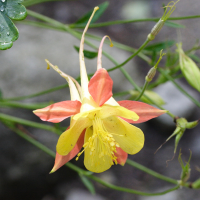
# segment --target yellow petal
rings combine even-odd
[[[135,154],[140,151],[143,147],[144,143],[144,135],[142,131],[138,128],[128,123],[122,119],[121,119],[117,117],[113,116],[103,120],[105,127],[109,133],[114,135],[113,136],[116,141],[123,150],[129,154]]]
[[[104,103],[107,105],[116,106],[120,106],[119,105],[116,100],[112,97],[106,102]]]
[[[94,145],[95,148],[92,152],[91,149],[89,146],[89,144],[85,149],[84,160],[84,164],[86,168],[90,171],[97,173],[99,173],[103,172],[107,170],[111,167],[113,162],[111,158],[107,155],[102,155],[102,149],[98,148],[98,147],[102,145],[98,145],[100,141],[98,140],[97,139]],[[88,142],[89,138],[93,135],[93,131],[92,127],[86,129],[85,138],[85,144]]]
[[[105,105],[100,108],[102,108],[99,113],[99,118],[103,119],[114,115],[115,116],[124,117],[122,118],[130,119],[134,121],[136,121],[140,118],[139,117],[136,113],[125,108],[121,106],[113,106]]]
[[[75,122],[73,123],[75,124],[63,133],[62,134],[59,139],[57,145],[56,149],[58,153],[58,154],[63,155],[63,156],[68,154],[74,147],[80,135],[84,129],[90,126],[91,126],[92,122],[87,118],[80,118]]]
[[[77,114],[72,117],[73,120],[77,120],[82,117],[86,118],[86,117],[92,120],[96,115],[96,112],[97,114],[100,109],[101,111],[101,107],[98,107],[94,109],[89,111],[83,112],[81,112]]]

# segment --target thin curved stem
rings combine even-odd
[[[169,80],[176,86],[176,88],[186,96],[195,104],[199,107],[200,107],[200,102],[195,99],[181,87],[175,82],[173,78],[162,69],[160,68],[158,68],[158,71]]]
[[[140,164],[136,162],[129,159],[127,159],[126,163],[140,170],[145,172],[146,173],[151,175],[157,178],[173,184],[176,184],[177,186],[178,182],[178,181],[174,179],[168,177],[160,174]]]
[[[3,101],[0,101],[0,107],[6,107],[19,108],[28,109],[32,110],[41,108],[45,107],[49,105],[49,103],[40,103],[28,104],[16,102],[5,101],[1,102]]]
[[[59,135],[62,134],[60,133],[62,132],[54,127],[47,125],[35,122],[34,122],[27,120],[16,117],[15,117],[5,114],[0,113],[0,120],[8,121],[14,123],[21,124],[23,125],[37,128],[42,129],[53,132]]]
[[[88,176],[89,178],[109,188],[115,190],[129,193],[145,196],[157,196],[169,193],[170,192],[174,191],[180,188],[180,186],[178,185],[170,189],[166,190],[162,192],[156,193],[148,193],[135,190],[131,189],[118,186],[108,183],[95,176],[89,175]]]
[[[135,98],[135,101],[141,100],[140,99],[143,95],[149,83],[150,82],[145,81],[145,83],[143,87],[141,92],[140,92],[139,96]]]
[[[141,22],[145,22],[150,21],[155,22],[159,21],[160,18],[144,18],[146,19],[142,19],[126,20],[122,20],[110,21],[101,23],[97,23],[91,24],[90,28],[95,28],[108,26],[115,25],[131,23]],[[166,21],[175,20],[180,20],[191,19],[200,18],[200,15],[193,15],[191,16],[175,17],[171,17]],[[69,25],[72,26],[69,28],[84,28],[84,25],[82,24],[73,24]]]
[[[141,50],[142,52],[142,48],[143,50],[150,41],[151,40],[147,39],[146,40],[135,53],[134,53],[126,60],[122,63],[114,67],[107,70],[108,71],[112,71],[119,68],[123,66],[127,63],[133,58],[137,55],[138,55]]]
[[[180,186],[178,185],[170,189],[166,190],[162,192],[156,193],[149,193],[135,190],[118,186],[108,183],[97,177],[93,175],[92,176],[90,172],[84,170],[69,162],[65,164],[65,165],[71,169],[79,173],[80,174],[84,175],[93,180],[111,189],[124,192],[140,195],[147,196],[156,196],[165,194],[173,191],[179,189]],[[55,153],[44,145],[34,139],[17,128],[12,124],[9,124],[5,122],[2,122],[5,124],[12,130],[18,134],[20,136],[35,146],[43,151],[49,155],[53,157],[55,157]]]
[[[127,72],[124,68],[120,68],[120,69],[124,75],[135,88],[137,91],[142,92],[142,90],[134,81]],[[148,97],[149,96],[143,95],[151,102],[153,102],[151,103],[157,106],[157,107],[163,110],[166,110],[161,106],[159,105],[154,101]],[[166,115],[167,114],[174,119],[176,116],[171,113],[172,112],[167,111]]]
[[[69,84],[65,84],[55,87],[52,88],[44,91],[29,95],[24,96],[16,97],[11,98],[3,99],[3,101],[15,101],[22,100],[35,97],[47,94],[58,90],[63,89],[69,86],[67,85]]]

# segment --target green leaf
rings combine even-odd
[[[0,3],[0,48],[1,50],[5,50],[12,47],[14,41],[18,39],[19,32],[14,24],[11,19],[16,20],[23,20],[27,15],[26,8],[20,3],[23,1],[19,0],[1,0]]]
[[[98,20],[103,13],[104,13],[107,8],[109,4],[110,3],[106,1],[106,2],[103,3],[98,6],[99,8],[99,10],[97,10],[91,22],[91,24]],[[93,9],[92,9],[83,16],[76,22],[74,23],[77,24],[82,24],[82,25],[86,24],[90,17],[93,11]]]
[[[165,21],[165,25],[170,27],[177,28],[185,28],[185,26],[181,24],[176,23],[169,21]]]
[[[145,95],[151,99],[158,105],[160,105],[160,106],[165,104],[164,100],[155,92],[154,91],[146,90],[144,93]],[[134,100],[138,95],[139,97],[140,92],[139,92],[135,90],[131,91],[130,90],[131,98],[129,99]],[[146,102],[144,103],[152,104],[152,102],[148,100],[145,96],[142,96],[141,99],[141,101]]]
[[[81,180],[86,187],[90,192],[90,193],[94,195],[95,193],[95,189],[91,181],[83,175],[79,174],[79,175],[81,179]]]
[[[83,53],[84,53],[84,57],[89,58],[87,59],[92,59],[96,57],[97,57],[98,53],[97,52],[87,51],[89,50],[84,50]],[[77,52],[79,52],[79,47],[75,46],[74,47]]]
[[[171,40],[168,41],[155,43],[147,46],[146,45],[145,50],[152,51],[156,51],[157,52],[162,50],[163,48],[163,50],[172,46],[175,44],[175,41]]]

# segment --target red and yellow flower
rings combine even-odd
[[[83,33],[80,45],[79,57],[80,61],[81,86],[70,76],[60,71],[58,67],[53,65],[47,61],[56,71],[68,81],[71,95],[71,101],[65,101],[56,103],[42,109],[35,110],[34,112],[41,120],[56,123],[60,122],[69,117],[71,117],[70,127],[66,131],[61,134],[57,144],[57,150],[55,164],[51,172],[55,171],[77,155],[77,159],[84,151],[84,164],[87,169],[93,172],[100,173],[110,168],[114,163],[124,165],[127,158],[127,154],[136,154],[143,148],[144,142],[144,134],[140,129],[128,123],[140,123],[159,116],[165,112],[142,102],[130,101],[127,100],[116,102],[112,96],[112,90],[113,82],[106,69],[102,68],[101,62],[102,48],[106,35],[102,40],[99,48],[97,66],[97,70],[93,77],[88,81],[83,52],[84,46],[84,37],[94,13],[99,8],[95,8],[93,13]]]

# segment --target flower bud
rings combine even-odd
[[[152,29],[150,33],[147,37],[148,39],[152,41],[152,39],[153,41],[155,37],[160,31],[164,25],[165,21],[168,19],[175,9],[176,8],[175,5],[179,0],[175,2],[171,1],[172,2],[168,3],[168,5],[164,7],[165,9],[163,16],[160,19]]]
[[[154,77],[156,73],[156,68],[157,70],[158,65],[160,62],[162,58],[165,54],[166,53],[162,53],[163,50],[160,51],[160,56],[157,62],[154,67],[151,68],[148,73],[146,77],[145,76],[145,80],[148,82],[151,82]]]
[[[154,77],[156,73],[156,68],[154,67],[152,67],[149,71],[146,77],[145,76],[145,80],[148,82],[151,82]]]
[[[165,21],[164,22],[161,18],[155,25],[152,29],[150,34],[148,36],[149,41],[150,40],[154,40],[155,37],[160,31],[164,25]]]
[[[182,73],[189,84],[193,87],[200,92],[200,71],[195,62],[185,54],[182,48],[182,44],[180,43],[178,44],[177,45],[177,51],[179,54],[179,60],[180,68],[182,72]]]

